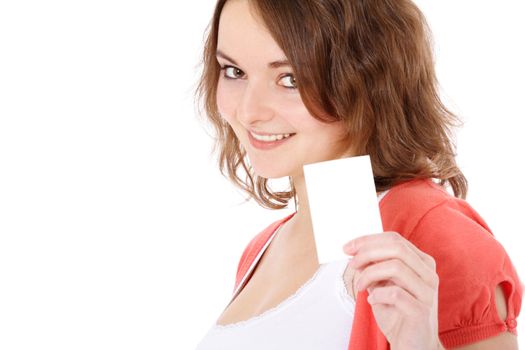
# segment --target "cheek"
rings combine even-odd
[[[314,135],[318,137],[326,134],[328,130],[327,125],[319,121],[312,116],[301,101],[294,104],[289,104],[287,110],[290,111],[286,114],[289,122],[294,125],[297,131],[303,133],[303,134]]]
[[[235,115],[235,111],[237,107],[237,101],[239,101],[237,97],[239,93],[233,89],[231,85],[221,79],[220,78],[217,87],[216,97],[217,103],[217,107],[221,116],[231,124],[233,120],[233,116]]]
[[[306,108],[299,96],[291,96],[281,100],[279,109],[281,114],[293,128],[297,132],[306,133],[310,133],[314,132],[319,129],[318,121],[313,118]]]

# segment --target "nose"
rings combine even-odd
[[[237,119],[246,127],[254,126],[254,125],[259,124],[271,119],[274,115],[274,111],[271,105],[272,98],[269,86],[265,86],[264,82],[260,81],[252,81],[246,83],[246,87],[243,92],[242,97],[239,102],[237,110]]]

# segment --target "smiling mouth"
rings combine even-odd
[[[249,132],[253,138],[259,141],[264,142],[273,142],[288,138],[296,134],[294,133],[273,134],[265,134],[263,135],[254,133],[254,132],[249,131]]]
[[[285,143],[295,136],[295,133],[289,134],[284,134],[268,135],[264,136],[253,134],[252,132],[248,132],[248,135],[250,143],[253,147],[262,150],[267,150],[272,149],[281,145]]]

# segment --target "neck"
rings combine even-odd
[[[296,192],[297,200],[297,211],[295,215],[290,219],[288,225],[289,227],[300,228],[300,230],[291,230],[294,232],[303,231],[311,232],[313,231],[312,227],[309,204],[307,194],[305,181],[304,174],[300,173],[302,174],[296,176],[292,176],[292,181]]]

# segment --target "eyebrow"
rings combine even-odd
[[[269,68],[278,68],[284,66],[291,66],[289,61],[286,59],[281,59],[283,60],[279,60],[271,62],[268,65]],[[218,49],[215,56],[220,57],[227,60],[236,65],[239,65],[236,61]]]

